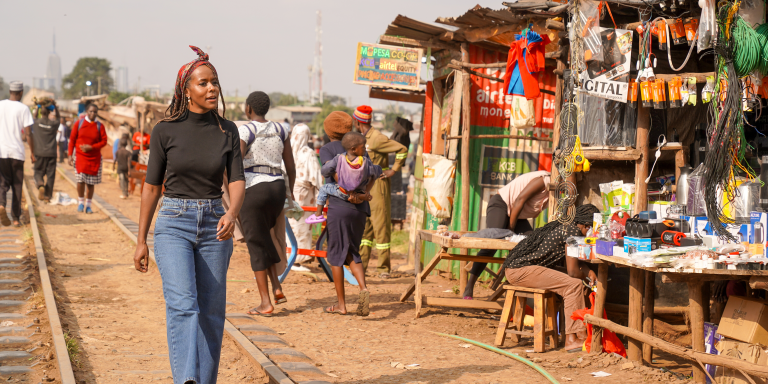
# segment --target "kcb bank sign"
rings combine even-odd
[[[539,154],[528,152],[511,150],[505,147],[482,145],[482,156],[480,164],[479,183],[481,186],[492,187],[501,187],[512,181],[519,175],[534,171],[539,169]]]

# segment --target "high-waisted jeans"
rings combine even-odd
[[[226,213],[220,200],[199,200],[164,198],[155,226],[154,239],[155,258],[161,275],[166,306],[167,337],[174,384],[183,384],[189,382],[204,384],[216,384],[225,319],[226,295],[226,275],[233,249],[232,240],[218,241],[216,236],[218,220]]]

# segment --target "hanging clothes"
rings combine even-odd
[[[507,60],[507,66],[504,78],[504,89],[507,95],[512,95],[525,96],[526,99],[531,100],[537,98],[540,94],[540,88],[537,78],[531,74],[543,70],[545,65],[545,46],[551,42],[547,35],[542,36],[531,30],[526,30],[523,34],[515,36],[516,40],[511,44]]]

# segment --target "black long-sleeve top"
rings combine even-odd
[[[189,112],[184,120],[172,122],[160,122],[153,129],[150,142],[150,155],[146,180],[149,185],[165,185],[164,197],[187,199],[217,199],[222,197],[223,175],[226,173],[229,183],[244,180],[243,164],[240,148],[239,134],[235,124],[221,117],[214,116],[212,112],[201,114]]]

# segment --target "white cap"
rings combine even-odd
[[[23,91],[23,83],[20,81],[11,81],[9,84],[9,91],[15,92],[22,91]]]

